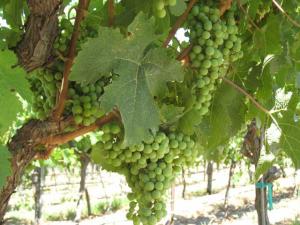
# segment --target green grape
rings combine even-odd
[[[177,2],[177,0],[167,0],[167,4],[171,6],[175,6]]]
[[[148,191],[152,191],[154,188],[154,184],[151,182],[147,182],[144,187],[145,190]]]
[[[49,116],[56,103],[56,96],[58,92],[58,87],[60,86],[61,80],[62,75],[59,76],[58,73],[53,73],[49,70],[45,69],[46,70],[40,70],[34,75],[33,75],[29,78],[28,78],[32,92],[34,93],[33,108],[36,113],[36,117],[40,119],[44,119],[48,116]]]
[[[177,0],[156,0],[154,1],[153,10],[155,14],[158,18],[163,18],[165,17],[167,12],[166,9],[167,6],[175,6],[177,2]]]
[[[197,45],[193,47],[193,52],[197,54],[201,53],[202,49],[201,46]]]
[[[166,15],[166,10],[164,9],[159,10],[157,12],[157,16],[160,18],[164,18]]]
[[[156,0],[155,6],[157,10],[163,10],[165,6],[164,1],[160,0],[158,0],[157,2]]]

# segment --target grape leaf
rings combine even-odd
[[[185,2],[185,0],[177,0],[177,1],[176,5],[168,7],[170,8],[170,12],[175,16],[179,16],[184,13],[184,12],[187,7],[187,6]]]
[[[184,110],[184,107],[179,107],[172,104],[168,105],[167,104],[163,104],[160,108],[161,121],[163,121],[163,123],[172,123],[179,119],[182,115]]]
[[[0,27],[0,50],[5,50],[5,49],[14,47],[20,41],[21,35],[22,34],[19,29],[12,29],[4,27]]]
[[[254,18],[252,17],[256,17],[255,16],[258,11],[259,6],[262,2],[262,0],[247,0],[249,1],[245,1],[249,3],[248,16]]]
[[[7,147],[0,145],[0,155],[1,153],[0,162],[0,190],[2,189],[6,182],[6,179],[9,175],[10,177],[11,172],[10,153],[7,148]]]
[[[216,150],[216,147],[225,143],[240,130],[241,127],[244,122],[246,110],[245,104],[245,100],[244,96],[227,84],[223,83],[216,93],[213,101],[209,116],[206,119],[201,126],[203,137],[206,137],[206,147],[212,150]]]
[[[259,78],[260,80],[260,85],[257,91],[256,96],[259,102],[267,108],[272,108],[274,104],[273,82],[272,75],[270,72],[269,63],[272,62],[272,61],[274,57],[267,56],[264,60],[262,67],[261,73]]]
[[[267,155],[260,158],[256,170],[255,168],[254,180],[257,181],[259,180],[262,175],[263,175],[273,166],[275,158],[274,155],[270,154],[271,155]]]
[[[137,14],[142,11],[143,12],[148,15],[151,11],[152,10],[153,2],[151,1],[146,1],[126,0],[122,0],[120,3],[120,4],[123,8],[123,10],[116,16],[115,23],[116,25],[127,26],[132,22]]]
[[[19,95],[24,99],[30,102],[32,97],[28,82],[25,77],[25,73],[22,69],[18,68],[12,68],[12,66],[16,64],[17,60],[13,52],[9,51],[2,51],[0,54],[0,100],[1,104],[0,117],[0,134],[6,131],[11,124],[16,118],[17,113],[22,111],[22,106],[20,100]]]
[[[88,40],[84,45],[82,51],[80,51],[74,62],[73,70],[70,76],[70,79],[81,83],[89,83],[94,82],[102,76],[107,76],[111,72],[118,60],[132,61],[133,62],[138,61],[143,56],[145,48],[158,37],[154,33],[154,18],[147,19],[146,15],[140,13],[128,28],[130,34],[128,37],[124,38],[120,31],[111,29],[111,28],[100,27],[101,32],[99,37]]]
[[[179,130],[188,135],[192,135],[196,130],[196,127],[200,124],[202,120],[202,116],[199,110],[194,109],[190,109],[192,110],[187,111],[179,121],[178,126]]]
[[[128,28],[130,35],[124,38],[119,31],[106,28],[101,28],[101,35],[97,38],[89,40],[76,59],[73,71],[71,75],[71,79],[83,83],[89,83],[97,80],[103,76],[113,73],[119,75],[110,85],[105,88],[105,92],[101,99],[102,106],[105,110],[109,111],[116,107],[120,110],[125,129],[125,135],[124,139],[125,143],[131,145],[139,142],[146,138],[149,134],[150,129],[157,129],[159,124],[159,111],[154,100],[155,95],[157,97],[163,94],[166,90],[166,81],[180,81],[184,78],[182,68],[179,62],[169,57],[165,49],[147,49],[148,46],[159,37],[155,32],[155,27],[153,18],[149,20],[143,13],[140,13]]]
[[[119,78],[106,88],[104,94],[101,99],[103,108],[108,111],[114,108],[116,105],[120,110],[125,129],[125,136],[124,140],[126,144],[130,145],[138,143],[149,135],[149,129],[157,129],[160,123],[159,116],[159,110],[154,101],[153,96],[158,96],[166,90],[166,82],[172,80],[181,80],[182,76],[180,64],[174,60],[169,59],[164,49],[155,49],[149,51],[144,58],[142,58],[140,62],[133,62],[129,63],[121,59],[114,71],[118,74],[121,74]]]
[[[296,108],[298,103],[300,99],[299,100],[298,94],[293,94],[288,106],[287,111],[283,112],[277,120],[279,125],[281,129],[280,147],[283,149],[292,160],[296,168],[300,168],[300,139],[299,141],[300,133],[300,123],[299,119],[296,119],[295,114]]]
[[[254,49],[255,49],[257,54],[263,57],[264,57],[269,54],[280,54],[282,51],[282,47],[280,37],[281,39],[280,32],[280,20],[279,16],[272,15],[268,17],[268,20],[265,26],[260,30],[256,30],[253,37],[254,44],[253,42]]]
[[[22,15],[24,7],[24,3],[25,4],[27,3],[23,0],[10,0],[9,3],[4,6],[3,12],[3,16],[11,27],[16,28],[20,27],[22,24]]]

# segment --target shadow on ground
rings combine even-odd
[[[194,218],[189,218],[178,215],[175,215],[175,221],[174,225],[185,225],[189,224],[194,225],[203,225],[220,224],[224,219],[229,220],[233,220],[241,217],[245,214],[251,212],[255,210],[254,203],[250,202],[246,199],[244,199],[244,205],[242,206],[228,205],[226,210],[223,204],[214,204],[213,210],[201,215],[201,212],[199,212],[199,216]],[[293,198],[293,188],[290,188],[280,193],[275,193],[273,197],[273,203],[277,203],[284,199]],[[273,225],[287,225],[293,224],[293,220],[283,221]],[[227,216],[226,214],[227,209]]]

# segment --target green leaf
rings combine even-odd
[[[147,79],[152,95],[157,96],[162,96],[167,90],[166,81],[183,81],[183,70],[181,64],[176,60],[169,57],[166,50],[161,48],[157,48],[155,49],[151,49],[146,55],[142,61],[142,65],[147,75]]]
[[[253,18],[254,16],[255,18],[255,16],[258,11],[259,5],[261,4],[262,0],[248,0],[248,4],[249,2],[249,7],[248,12],[249,16]],[[244,0],[246,1],[247,1],[247,0]]]
[[[199,110],[192,109],[188,111],[184,114],[184,115],[179,121],[178,125],[178,129],[182,131],[184,133],[188,135],[192,135],[196,130],[197,126],[201,123],[202,119],[202,116]]]
[[[11,175],[11,164],[10,159],[11,155],[7,148],[7,147],[0,145],[0,155],[1,153],[0,162],[0,190],[2,189],[6,182],[6,178]]]
[[[255,171],[254,177],[255,181],[258,181],[260,178],[262,176],[271,168],[275,160],[274,155],[267,155],[265,156],[260,158],[259,162],[258,163],[257,167]]]
[[[206,147],[212,150],[216,150],[216,147],[225,143],[239,131],[245,120],[246,107],[245,106],[245,99],[243,95],[238,92],[232,87],[227,84],[228,83],[223,83],[216,93],[214,97],[210,113],[204,122],[201,127],[201,131],[204,139],[206,139]]]
[[[138,13],[142,12],[148,15],[149,15],[152,9],[153,5],[153,1],[145,1],[127,0],[122,0],[120,3],[120,4],[123,8],[122,12],[121,12],[116,16],[115,23],[117,25],[125,26],[127,27],[133,20]]]
[[[1,1],[0,2],[0,8],[2,8],[7,4],[9,3],[9,0],[3,0]]]
[[[138,143],[143,140],[149,135],[149,131],[157,129],[160,123],[159,116],[159,110],[154,101],[153,96],[160,96],[166,89],[166,82],[172,80],[182,80],[182,74],[180,64],[174,60],[170,60],[163,49],[155,49],[149,51],[147,55],[139,62],[133,62],[129,63],[121,59],[114,71],[118,74],[121,74],[119,78],[106,88],[104,94],[101,99],[103,108],[108,111],[112,110],[116,105],[120,111],[125,129],[125,136],[124,140],[126,144],[130,145]]]
[[[16,118],[17,113],[22,112],[22,107],[19,95],[20,96],[27,101],[31,101],[32,96],[30,90],[29,85],[25,77],[26,75],[22,69],[18,68],[12,68],[13,65],[16,65],[17,61],[15,56],[13,52],[9,51],[2,51],[0,54],[0,100],[1,104],[0,117],[0,134],[6,132],[9,127]]]
[[[278,123],[281,129],[280,147],[283,149],[292,160],[296,168],[300,168],[300,138],[299,140],[300,134],[300,121],[297,117],[295,113],[297,108],[297,105],[300,99],[298,95],[297,94],[293,94],[288,106],[287,111],[283,112],[278,119]]]
[[[101,99],[102,106],[105,110],[109,111],[116,107],[120,110],[125,129],[125,143],[129,145],[138,143],[147,137],[151,129],[156,130],[160,124],[159,115],[159,110],[153,98],[163,94],[167,90],[166,81],[180,81],[184,78],[182,68],[179,62],[169,57],[166,50],[158,48],[148,50],[147,47],[159,37],[155,33],[154,19],[148,19],[145,14],[140,13],[135,19],[128,29],[130,35],[124,38],[118,31],[106,28],[103,28],[103,30],[98,38],[89,40],[76,59],[71,79],[83,83],[88,83],[96,80],[113,72],[119,76],[110,85],[105,88],[105,92]],[[86,77],[81,75],[86,73]]]
[[[163,104],[160,108],[161,121],[164,123],[172,123],[176,121],[183,115],[184,107],[178,107],[172,104],[168,105],[167,104]]]
[[[145,70],[136,64],[131,64],[121,61],[119,64],[117,72],[122,74],[119,78],[106,88],[104,94],[101,99],[101,104],[104,109],[108,111],[112,110],[116,106],[120,111],[125,130],[124,142],[129,145],[137,144],[148,136],[150,129],[156,129],[159,124],[159,118],[158,109],[151,94],[145,71]]]
[[[270,17],[269,15],[266,25],[260,30],[256,30],[254,34],[253,39],[254,43],[253,44],[257,54],[263,57],[270,54],[280,54],[282,51],[282,47],[280,38],[280,22],[281,20],[279,15],[271,15]]]
[[[124,38],[120,31],[109,28],[102,27],[100,28],[101,32],[98,38],[91,39],[84,44],[83,50],[79,52],[78,56],[76,57],[72,72],[69,79],[82,83],[89,83],[94,82],[103,76],[107,76],[111,72],[115,65],[120,60],[138,62],[143,55],[146,47],[158,37],[154,33],[154,19],[147,19],[146,15],[140,13],[127,30],[131,33],[128,37]]]
[[[22,34],[20,30],[18,29],[10,29],[5,27],[1,27],[3,28],[0,28],[0,50],[6,50],[4,49],[15,47],[18,42],[20,41],[21,35]]]
[[[185,2],[185,0],[177,0],[177,1],[176,5],[168,7],[170,8],[170,12],[175,16],[179,16],[184,13],[184,12],[187,7],[187,6]]]
[[[274,57],[269,55],[264,59],[264,61],[262,66],[262,70],[260,76],[260,85],[256,94],[256,97],[259,102],[265,107],[268,108],[272,108],[274,104],[273,81],[272,76],[272,75],[270,72],[269,63],[272,62],[272,61]]]
[[[3,16],[11,27],[16,28],[20,27],[22,24],[22,15],[24,7],[25,1],[21,0],[10,0],[8,4],[5,5],[3,12]]]

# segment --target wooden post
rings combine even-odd
[[[209,161],[207,165],[207,174],[208,178],[207,183],[207,192],[210,196],[212,193],[212,187],[213,171],[213,162],[211,161]]]
[[[34,169],[33,177],[32,178],[35,191],[34,195],[35,209],[35,224],[38,225],[40,224],[42,215],[43,200],[42,199],[43,187],[45,174],[44,167],[38,167]]]
[[[228,209],[228,205],[229,189],[230,191],[232,177],[234,173],[234,170],[236,166],[236,162],[233,160],[231,160],[231,166],[230,164],[229,174],[227,186],[225,195],[224,204],[225,214],[225,218],[227,217]]]
[[[84,205],[83,202],[84,204],[83,200],[86,188],[85,187],[86,181],[86,177],[87,167],[89,163],[89,158],[87,154],[83,152],[79,155],[80,159],[81,168],[80,169],[80,182],[79,195],[77,203],[77,207],[76,214],[74,221],[77,225],[80,222],[83,209]]]

